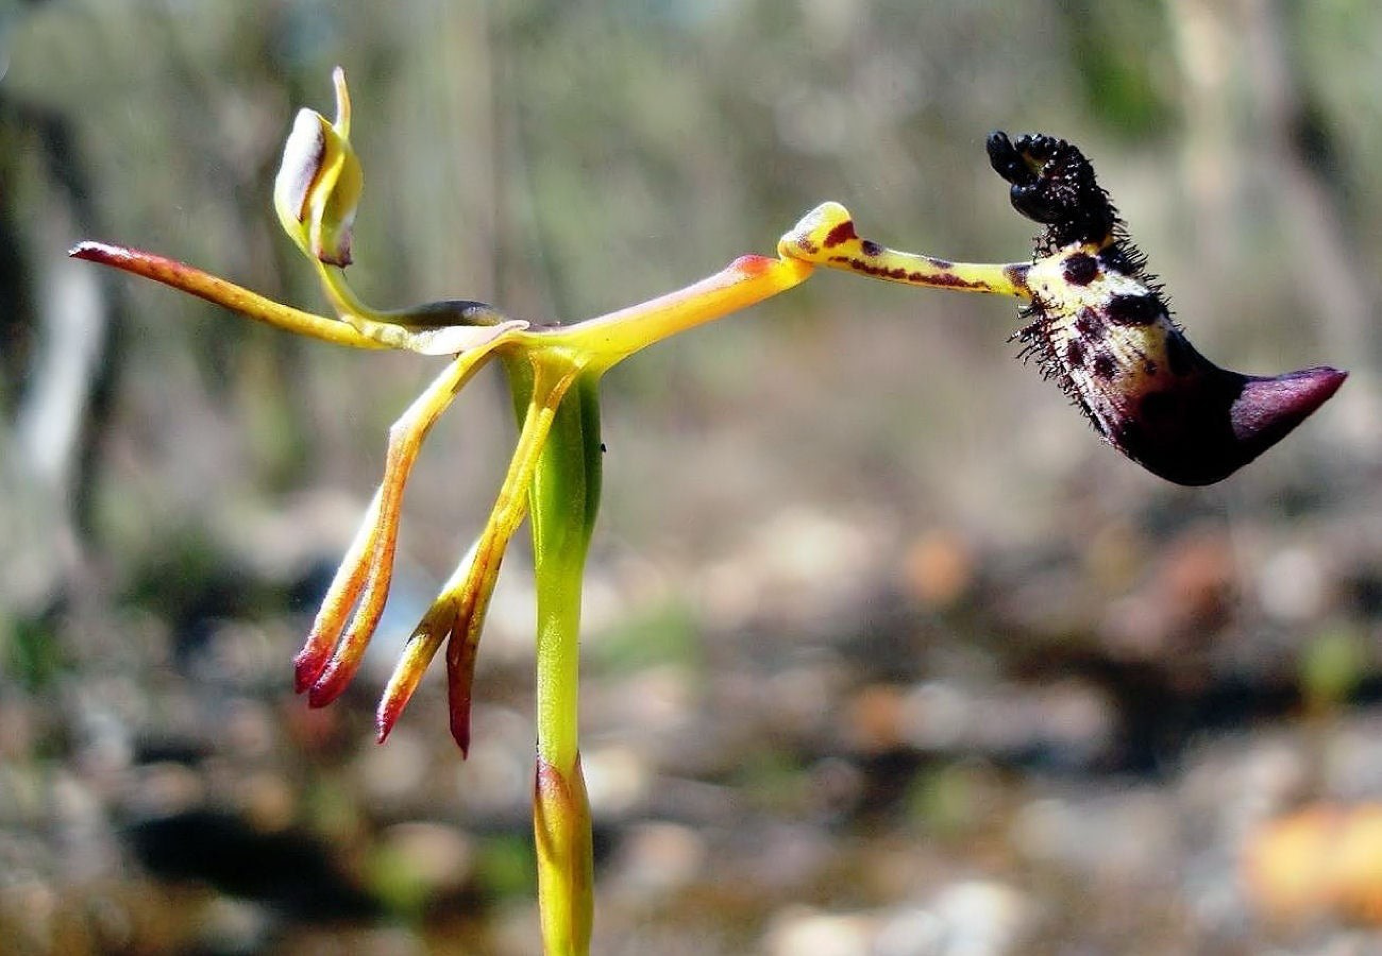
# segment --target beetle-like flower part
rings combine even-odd
[[[1273,377],[1251,376],[1218,367],[1196,351],[1173,321],[1159,284],[1145,272],[1145,258],[1130,242],[1123,223],[1081,152],[1070,143],[1040,134],[1023,135],[1014,144],[1003,132],[994,132],[986,143],[992,167],[1009,182],[1012,205],[1027,217],[1047,226],[1026,279],[1032,304],[1025,314],[1032,321],[1016,334],[1047,377],[1055,378],[1107,442],[1151,471],[1178,484],[1199,485],[1217,482],[1257,457],[1292,430],[1337,391],[1347,374],[1329,367],[1310,368]]]

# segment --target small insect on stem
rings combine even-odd
[[[1013,336],[1024,345],[1022,356],[1036,359],[1044,375],[1057,381],[1107,442],[1157,475],[1183,485],[1204,485],[1223,479],[1279,441],[1337,391],[1348,373],[1330,367],[1315,367],[1272,377],[1251,376],[1218,367],[1193,348],[1174,321],[1156,279],[1145,272],[1145,258],[1133,245],[1106,192],[1098,184],[1091,164],[1073,144],[1042,134],[1025,134],[1014,140],[997,131],[986,142],[992,167],[1010,186],[1010,199],[1016,211],[1046,227],[1035,243],[1035,258],[1025,277],[1032,303],[1022,314],[1031,321]]]

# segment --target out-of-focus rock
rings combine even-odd
[[[907,593],[928,609],[942,610],[955,604],[971,588],[977,569],[977,560],[969,543],[957,533],[948,529],[934,529],[915,540],[906,550],[903,560],[903,580]]]
[[[461,830],[445,824],[430,822],[399,823],[386,829],[379,836],[372,869],[371,885],[380,896],[406,912],[417,909],[422,903],[440,894],[457,891],[471,878],[474,868],[475,851],[470,838]]]
[[[408,727],[395,727],[385,745],[366,744],[361,750],[354,767],[361,792],[386,805],[397,805],[403,803],[420,789],[431,766],[431,757],[418,732]]]
[[[1106,889],[1164,887],[1170,880],[1180,854],[1181,838],[1174,805],[1153,788],[1143,787],[1135,789],[1117,790],[1095,797],[1044,797],[1028,804],[1016,814],[1011,831],[1012,845],[1031,862],[1055,867]]]
[[[794,906],[779,914],[774,920],[764,941],[764,951],[771,956],[799,956],[806,953],[815,956],[869,956],[872,939],[876,930],[874,917],[861,914],[832,914]]]
[[[943,943],[938,952],[947,956],[999,956],[1024,952],[1026,942],[1036,928],[1038,911],[1033,901],[1023,893],[1005,884],[994,881],[975,880],[952,885],[942,890],[931,903],[931,908],[943,925]]]
[[[632,748],[620,746],[591,747],[582,753],[581,759],[592,814],[598,819],[621,818],[626,816],[645,800],[652,784],[650,767],[645,759]]]
[[[1300,623],[1316,617],[1323,611],[1330,596],[1332,576],[1323,557],[1317,550],[1303,546],[1290,546],[1278,550],[1263,561],[1257,572],[1255,582],[1256,598],[1264,611],[1272,617],[1287,623]]]
[[[997,882],[975,880],[953,884],[941,889],[927,905],[900,906],[889,910],[831,913],[801,906],[791,906],[778,913],[771,923],[762,948],[771,956],[938,956],[1002,956],[1024,952],[1036,928],[1038,907],[1023,893]]]
[[[1271,821],[1249,836],[1244,849],[1242,874],[1254,904],[1269,921],[1299,925],[1324,919],[1352,921],[1382,927],[1382,803],[1347,805],[1321,803]]]
[[[1119,658],[1154,661],[1187,648],[1199,648],[1231,619],[1231,602],[1239,586],[1239,570],[1231,542],[1222,528],[1195,528],[1166,544],[1150,578],[1130,595],[1109,604],[1102,629],[1110,651]]]
[[[653,901],[661,899],[687,886],[701,874],[708,857],[708,849],[704,837],[693,828],[669,822],[649,822],[635,825],[627,832],[611,865],[607,881],[613,890],[638,900]]]

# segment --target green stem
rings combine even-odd
[[[576,749],[577,692],[581,590],[586,552],[599,503],[601,468],[597,382],[592,376],[578,380],[558,409],[532,482],[531,500],[538,613],[538,644],[537,648],[539,753],[546,761],[566,771],[575,761]]]
[[[579,378],[559,406],[531,484],[530,503],[534,547],[537,608],[537,768],[535,784],[534,824],[539,866],[539,900],[546,954],[587,954],[594,911],[591,820],[578,754],[579,636],[583,569],[599,501],[602,458],[599,433],[598,374],[587,372]]]

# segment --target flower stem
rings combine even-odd
[[[521,422],[519,441],[485,530],[476,547],[458,598],[458,608],[447,650],[447,661],[452,733],[463,752],[468,752],[471,696],[477,649],[490,599],[508,543],[527,512],[530,499],[529,490],[543,459],[550,430],[557,420],[564,398],[578,374],[565,357],[559,355],[540,361],[535,355],[505,359]]]
[[[599,434],[598,373],[586,372],[576,383],[559,406],[530,487],[538,624],[537,651],[537,765],[534,799],[534,827],[539,866],[539,902],[545,951],[549,954],[583,954],[588,952],[593,914],[593,869],[590,813],[579,760],[578,732],[579,634],[583,569],[600,496],[602,457]]]

